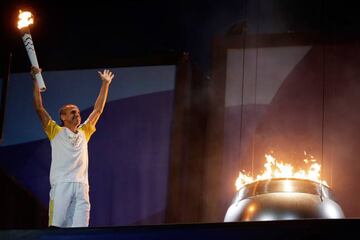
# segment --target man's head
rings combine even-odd
[[[78,107],[75,105],[71,104],[67,104],[63,106],[62,106],[59,111],[60,117],[61,122],[63,126],[66,126],[77,127],[80,125],[81,121],[80,111]]]

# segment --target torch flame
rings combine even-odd
[[[18,29],[21,29],[25,27],[29,26],[29,25],[34,23],[34,20],[31,12],[27,11],[22,12],[24,11],[19,10],[19,12],[18,19],[19,17],[18,26],[17,24]]]
[[[266,161],[265,165],[264,163],[265,171],[260,175],[258,175],[254,178],[241,172],[240,172],[238,177],[235,183],[236,189],[238,190],[245,185],[253,182],[261,180],[265,180],[275,178],[290,178],[305,179],[310,180],[321,183],[327,186],[329,185],[325,181],[320,179],[320,173],[321,165],[317,163],[315,159],[311,155],[311,161],[310,159],[311,164],[307,171],[301,169],[294,172],[294,167],[290,164],[285,163],[278,161],[270,154],[265,154]],[[309,159],[304,159],[305,164],[309,163]]]

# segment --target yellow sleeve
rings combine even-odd
[[[57,125],[55,121],[51,120],[50,119],[44,130],[48,137],[50,141],[54,139],[57,134],[61,131],[61,127],[58,125]]]
[[[90,121],[85,121],[83,125],[80,127],[80,131],[81,129],[85,134],[86,140],[89,141],[91,136],[96,130],[95,126],[91,124],[90,125]]]

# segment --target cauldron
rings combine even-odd
[[[224,222],[253,221],[279,220],[306,219],[312,218],[316,219],[323,218],[344,218],[344,214],[341,208],[335,200],[331,189],[325,185],[321,183],[309,180],[290,178],[274,178],[272,179],[258,181],[245,185],[237,191],[236,195],[233,200],[225,215]]]

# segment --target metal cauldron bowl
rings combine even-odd
[[[309,180],[289,178],[273,178],[273,179],[257,181],[243,186],[236,194],[232,202],[225,215],[224,222],[255,221],[278,220],[306,219],[311,218],[319,219],[330,218],[344,218],[344,214],[341,208],[335,200],[331,189],[323,184]]]

